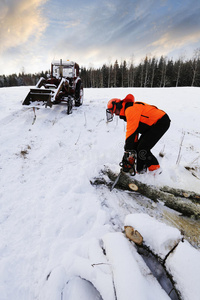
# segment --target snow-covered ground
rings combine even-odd
[[[112,123],[107,124],[105,118],[105,110],[108,100],[115,97],[123,98],[129,93],[133,93],[137,101],[143,101],[157,106],[167,112],[171,119],[171,127],[154,148],[152,152],[158,157],[163,171],[160,176],[136,175],[137,179],[153,184],[182,188],[200,193],[200,180],[184,168],[188,165],[194,167],[196,176],[200,176],[199,168],[200,164],[200,88],[184,88],[142,89],[138,88],[116,89],[84,89],[84,104],[78,108],[74,108],[72,115],[66,115],[66,107],[62,105],[36,110],[36,118],[34,123],[34,113],[32,109],[22,106],[22,102],[29,90],[28,87],[0,88],[0,141],[1,145],[0,158],[0,172],[1,176],[0,193],[0,300],[77,300],[84,299],[123,300],[138,299],[143,300],[170,299],[152,274],[132,243],[123,234],[124,225],[132,225],[143,235],[145,245],[162,258],[179,242],[178,246],[166,261],[166,266],[184,300],[200,300],[200,252],[198,247],[200,239],[196,233],[195,248],[187,241],[181,242],[182,235],[172,222],[166,222],[166,215],[162,216],[155,204],[144,206],[126,192],[114,190],[110,192],[106,186],[94,187],[91,182],[106,165],[118,173],[123,151],[126,123],[116,117]],[[198,234],[198,223],[194,222],[193,228]],[[159,157],[160,150],[164,153],[164,158]]]

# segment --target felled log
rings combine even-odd
[[[128,238],[135,243],[139,245],[142,245],[143,239],[142,235],[136,230],[131,226],[126,226],[124,227],[125,231],[125,234],[127,238]]]
[[[154,187],[156,186],[145,184],[133,178],[135,177],[130,177],[127,173],[121,172],[119,179],[115,187],[118,188],[131,191],[135,191],[156,202],[159,200],[163,202],[165,206],[173,209],[181,213],[182,215],[191,217],[192,215],[196,219],[200,219],[200,206],[199,195],[192,192],[169,188],[166,187],[162,188]],[[116,179],[118,174],[113,173],[110,169],[106,169],[102,172],[107,175],[113,183]],[[132,188],[133,185],[133,190]]]
[[[200,195],[196,193],[191,191],[187,191],[182,189],[178,189],[172,188],[168,186],[163,186],[165,187],[160,188],[161,191],[170,193],[174,195],[175,196],[182,197],[190,199],[194,202],[200,203]]]

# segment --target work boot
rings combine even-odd
[[[148,167],[149,172],[155,176],[161,174],[162,172],[162,167],[161,169],[160,165],[150,165],[152,166]]]
[[[156,165],[152,165],[148,167],[149,172],[150,171],[154,171],[160,168],[160,165],[158,164]]]

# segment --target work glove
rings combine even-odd
[[[136,173],[135,167],[136,159],[136,152],[134,151],[125,151],[123,156],[122,161],[120,164],[120,167],[121,165],[123,171],[128,173],[128,172],[132,174],[134,176]]]

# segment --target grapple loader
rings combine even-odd
[[[39,106],[43,105],[51,107],[56,104],[65,103],[67,104],[67,113],[70,114],[73,106],[78,106],[82,105],[83,101],[83,89],[81,79],[79,76],[79,65],[72,61],[61,61],[53,61],[51,64],[51,72],[49,78],[45,79],[46,78],[41,77],[35,87],[30,89],[28,94],[22,104],[25,105]]]

